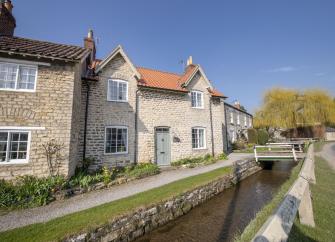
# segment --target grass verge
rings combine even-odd
[[[125,198],[105,204],[96,207],[55,219],[45,223],[35,224],[0,233],[0,241],[32,241],[36,242],[41,241],[57,241],[62,239],[67,236],[92,230],[107,223],[117,216],[127,213],[143,206],[148,206],[155,203],[166,200],[172,197],[176,196],[224,176],[232,172],[232,167],[224,167],[205,173],[187,178],[156,188]]]
[[[272,214],[282,201],[285,195],[289,189],[293,184],[297,178],[300,171],[303,163],[301,161],[291,172],[290,178],[284,183],[282,185],[279,189],[278,191],[271,201],[266,205],[257,213],[255,217],[248,225],[244,230],[242,234],[237,234],[234,239],[235,242],[250,241],[251,241],[253,237],[254,237],[261,227],[266,221],[271,214],[272,216]]]
[[[315,142],[314,145],[314,152],[321,152],[323,147],[325,143],[324,141],[317,141],[319,142]]]
[[[311,186],[311,188],[313,199],[312,201],[313,205],[314,218],[317,227],[313,228],[300,224],[299,219],[296,218],[289,237],[289,241],[322,241],[326,242],[335,240],[334,232],[335,230],[335,182],[335,171],[331,169],[325,160],[319,157],[316,157],[315,169],[316,177],[316,184]]]

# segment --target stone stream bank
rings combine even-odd
[[[117,217],[107,224],[88,233],[78,234],[65,239],[64,241],[70,242],[97,241],[131,241],[187,213],[193,208],[225,190],[247,177],[263,169],[254,161],[245,160],[243,161],[237,161],[235,165],[233,174],[230,174],[187,192],[178,196],[150,206],[146,208],[142,208],[125,215]]]

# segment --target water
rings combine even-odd
[[[137,242],[173,242],[197,242],[232,241],[236,233],[243,230],[255,216],[255,215],[264,205],[270,201],[278,189],[289,177],[291,169],[296,165],[293,161],[280,161],[273,164],[272,169],[265,169],[245,179],[235,186],[226,190],[203,204],[193,209],[187,214],[161,227],[138,239]]]

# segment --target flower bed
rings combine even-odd
[[[65,198],[90,191],[102,189],[110,187],[114,185],[128,182],[132,180],[158,174],[160,171],[158,166],[154,164],[149,163],[123,167],[117,167],[110,169],[105,167],[95,174],[88,174],[87,170],[83,169],[76,172],[76,175],[67,180],[64,176],[52,176],[44,178],[39,178],[32,176],[22,176],[13,181],[0,180],[0,208],[23,208],[40,206],[45,205],[55,200],[65,199]]]
[[[185,158],[175,161],[171,163],[172,166],[183,167],[193,168],[194,167],[203,165],[207,165],[215,163],[220,160],[227,160],[227,155],[224,153],[214,157],[209,154],[205,155],[206,156],[193,157]]]

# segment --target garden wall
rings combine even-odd
[[[255,161],[246,161],[238,161],[235,166],[233,174],[228,175],[192,190],[181,195],[150,206],[146,208],[142,208],[123,216],[118,217],[109,223],[91,232],[73,236],[64,240],[65,241],[77,242],[86,241],[131,241],[169,222],[189,212],[193,208],[232,186],[241,180],[253,174],[262,169]]]

